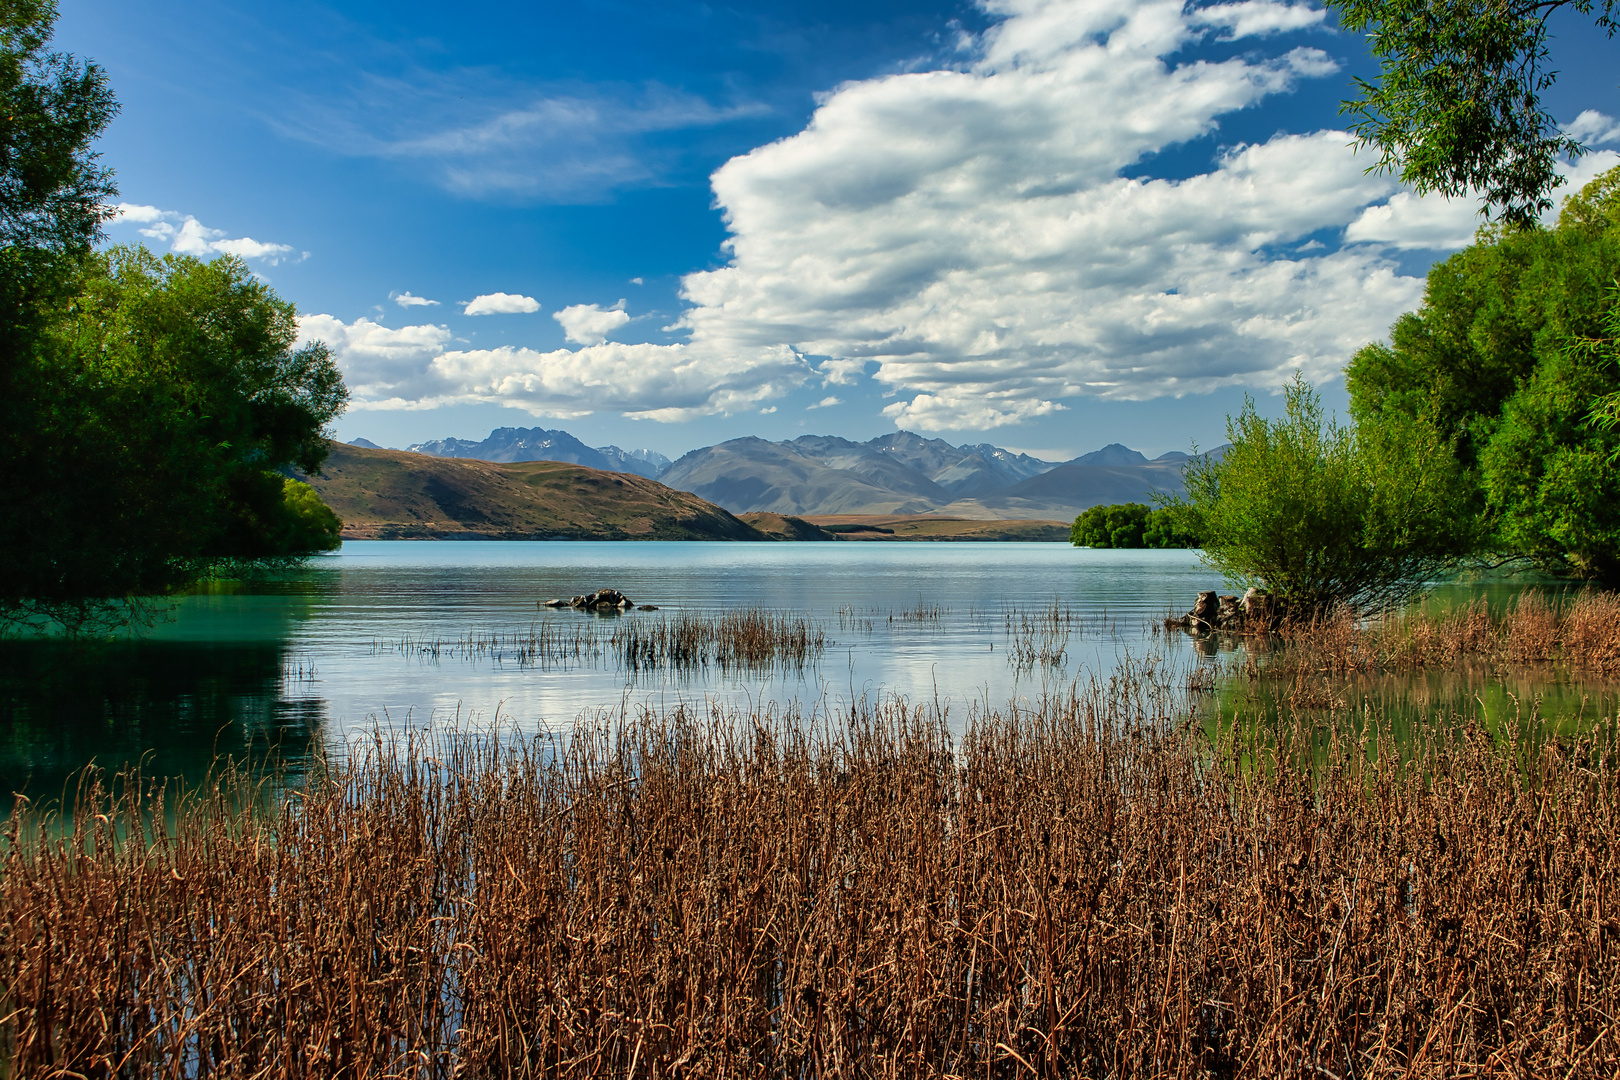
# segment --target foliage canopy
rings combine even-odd
[[[116,114],[117,106],[102,68],[47,48],[57,15],[55,0],[0,0],[0,246],[65,253],[85,248],[99,238],[99,225],[112,213],[104,204],[115,193],[110,170],[100,167],[90,145]]]
[[[1488,207],[1510,222],[1529,223],[1551,205],[1550,192],[1561,182],[1554,168],[1559,159],[1585,150],[1541,105],[1539,96],[1553,84],[1556,73],[1549,69],[1549,16],[1562,7],[1594,18],[1596,26],[1612,37],[1617,26],[1613,0],[1325,0],[1347,30],[1366,33],[1382,68],[1376,81],[1356,79],[1360,95],[1343,103],[1359,141],[1380,151],[1375,170],[1396,172],[1419,193],[1436,192],[1450,197],[1483,193]]]
[[[0,507],[0,624],[53,620],[73,631],[119,624],[140,613],[139,598],[165,594],[221,564],[284,559],[336,546],[338,521],[309,488],[282,475],[290,466],[314,471],[326,454],[323,428],[344,406],[348,394],[324,345],[293,349],[297,334],[293,308],[255,279],[238,259],[158,258],[141,248],[95,252],[115,189],[92,146],[118,109],[102,69],[48,48],[58,12],[54,0],[0,0]]]
[[[1071,528],[1072,545],[1099,548],[1186,548],[1198,546],[1191,519],[1183,507],[1169,506],[1157,509],[1141,503],[1129,503],[1090,507],[1077,516]]]
[[[1618,410],[1620,375],[1614,344],[1620,330],[1620,168],[1601,175],[1565,202],[1554,228],[1498,226],[1483,230],[1475,244],[1430,269],[1423,307],[1393,324],[1390,344],[1371,344],[1356,354],[1346,373],[1352,413],[1363,427],[1417,420],[1433,424],[1455,446],[1474,508],[1482,514],[1490,546],[1502,554],[1528,556],[1550,572],[1620,583],[1620,438],[1606,419]]]
[[[107,609],[106,600],[161,594],[191,581],[215,562],[285,558],[336,546],[335,520],[305,485],[290,483],[280,470],[293,466],[313,473],[327,454],[322,428],[342,410],[348,395],[327,349],[319,343],[295,350],[295,313],[235,259],[158,258],[140,247],[83,255],[69,298],[59,304],[18,374],[32,408],[28,445],[16,447],[5,478],[7,504],[14,510],[0,527],[0,548],[11,554],[0,571],[0,601],[14,618],[46,614],[72,625]]]

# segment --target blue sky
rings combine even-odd
[[[588,442],[680,452],[739,435],[837,434],[862,440],[901,427],[959,442],[991,441],[1058,460],[1117,440],[1151,453],[1220,442],[1226,416],[1251,392],[1269,409],[1275,388],[1300,368],[1342,404],[1335,378],[1350,354],[1419,300],[1424,269],[1469,238],[1473,207],[1412,198],[1348,150],[1336,110],[1353,74],[1370,72],[1362,41],[1335,31],[1312,5],[1254,1],[1183,7],[1172,0],[995,0],[989,3],[779,3],[731,7],[675,1],[554,4],[64,2],[57,45],[105,65],[123,109],[101,146],[127,205],[110,238],[198,254],[239,253],[301,311],[305,332],[336,350],[356,399],[336,431],[394,446],[510,425],[564,427]],[[1577,180],[1620,160],[1619,48],[1574,19],[1559,23],[1550,110],[1600,150],[1571,169]]]

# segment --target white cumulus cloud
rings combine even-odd
[[[1008,16],[985,34],[968,69],[899,74],[845,85],[824,99],[804,131],[728,161],[712,179],[730,233],[728,265],[683,279],[692,345],[737,349],[784,343],[822,360],[817,370],[825,383],[852,383],[866,371],[899,398],[884,410],[899,425],[930,430],[984,428],[1053,413],[1079,395],[1136,399],[1238,386],[1275,387],[1299,369],[1324,379],[1421,297],[1422,281],[1398,275],[1387,245],[1338,246],[1345,228],[1398,191],[1389,178],[1367,174],[1345,131],[1287,134],[1224,151],[1204,174],[1173,180],[1119,176],[1146,155],[1212,132],[1220,117],[1336,69],[1325,53],[1294,47],[1267,57],[1261,45],[1230,60],[1174,62],[1181,50],[1216,28],[1222,37],[1255,38],[1318,24],[1319,10],[1263,0],[1191,10],[1176,0],[998,0],[992,9]]]
[[[377,408],[428,408],[437,403],[431,399],[443,391],[431,367],[454,337],[446,326],[418,325],[392,329],[362,317],[349,324],[327,313],[299,317],[299,347],[317,340],[324,342],[332,351],[357,406]]]
[[[875,380],[892,400],[883,411],[900,426],[925,430],[983,429],[1059,412],[1080,396],[1128,399],[1282,385],[1296,370],[1323,381],[1421,299],[1423,280],[1397,272],[1402,250],[1445,250],[1470,242],[1477,220],[1472,202],[1416,198],[1387,176],[1368,174],[1346,131],[1282,132],[1260,142],[1224,146],[1197,175],[1151,176],[1159,153],[1218,132],[1221,118],[1337,70],[1328,54],[1276,35],[1320,26],[1320,9],[1269,0],[1189,7],[1178,0],[982,0],[1000,22],[967,42],[961,67],[901,73],[845,84],[824,96],[803,131],[727,161],[711,180],[728,231],[726,264],[682,279],[684,344],[624,344],[605,339],[631,320],[622,306],[572,305],[554,315],[577,349],[454,349],[444,327],[385,328],[328,319],[361,408],[492,401],[559,418],[601,410],[668,420],[770,407],[770,400],[814,380],[827,388]],[[466,303],[466,314],[540,310],[533,298],[496,292]],[[1599,150],[1567,170],[1572,189],[1618,155]],[[1212,40],[1244,42],[1236,55],[1201,60],[1189,50]],[[1605,138],[1609,118],[1582,113],[1580,130]]]
[[[231,238],[225,231],[206,227],[194,217],[148,205],[121,203],[115,208],[114,225],[124,222],[144,226],[138,230],[141,235],[168,246],[176,253],[207,259],[218,255],[231,255],[247,260],[259,260],[271,265],[278,265],[296,250],[290,245],[257,241],[250,237]]]
[[[1566,133],[1586,144],[1593,145],[1620,142],[1620,122],[1597,110],[1588,109],[1581,112],[1572,123],[1565,128]]]
[[[439,306],[439,301],[413,295],[409,290],[390,294],[389,298],[402,308],[429,306]]]
[[[537,312],[541,307],[536,299],[525,295],[496,292],[477,296],[464,304],[463,313],[469,316],[479,316],[495,314],[523,314]]]
[[[567,340],[584,345],[593,345],[603,343],[609,334],[628,323],[631,319],[625,310],[626,300],[622,298],[612,308],[604,308],[594,304],[578,304],[565,307],[552,316],[562,326]]]
[[[1243,2],[1214,5],[1193,9],[1188,13],[1192,24],[1217,27],[1226,31],[1225,38],[1239,38],[1305,29],[1321,25],[1325,21],[1326,9],[1312,7],[1307,4],[1284,4],[1260,0],[1243,0]]]
[[[683,344],[624,344],[611,342],[579,348],[544,351],[510,346],[492,349],[448,349],[455,339],[448,328],[431,324],[390,329],[363,317],[349,323],[324,313],[300,318],[301,344],[320,339],[330,347],[351,391],[354,409],[419,409],[455,404],[489,403],[523,408],[534,415],[570,418],[604,410],[633,417],[672,421],[751,408],[800,386],[811,376],[807,364],[789,348],[776,345],[728,355]]]
[[[1420,196],[1403,191],[1395,194],[1385,203],[1368,207],[1345,228],[1345,239],[1352,242],[1367,242],[1391,246],[1403,250],[1426,249],[1445,250],[1464,246],[1470,242],[1481,221],[1478,200],[1466,198],[1449,199],[1439,195]]]
[[[1404,191],[1395,193],[1386,203],[1367,207],[1345,230],[1345,239],[1350,242],[1365,242],[1405,250],[1450,250],[1469,245],[1483,220],[1480,200],[1473,198],[1447,198],[1434,194],[1422,196]],[[1620,163],[1620,154],[1605,150],[1587,154],[1573,163],[1559,162],[1554,167],[1563,184],[1557,189],[1554,205],[1542,215],[1543,222],[1549,226],[1555,223],[1562,198],[1580,191],[1589,181]]]

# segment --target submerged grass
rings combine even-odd
[[[373,641],[372,653],[394,652],[427,661],[474,659],[539,667],[567,667],[598,663],[611,656],[614,663],[634,673],[663,668],[680,671],[712,666],[728,670],[802,669],[818,661],[828,644],[824,631],[810,618],[758,608],[748,608],[715,614],[687,612],[655,619],[642,616],[605,623],[599,619],[566,622],[544,621],[518,633],[472,633],[457,639],[410,636],[391,642]]]
[[[453,735],[372,741],[265,814],[223,781],[175,809],[135,782],[88,792],[61,840],[24,806],[6,822],[0,898],[0,1025],[13,1076],[900,1076],[1273,1077],[1612,1076],[1620,1066],[1620,846],[1613,724],[1581,738],[1532,742],[1456,721],[1393,754],[1375,717],[1353,731],[1290,717],[1208,732],[1184,721],[1183,672],[1150,657],[1059,696],[972,717],[959,741],[936,710],[892,699],[833,718],[643,712],[541,740]]]
[[[728,611],[718,616],[688,613],[656,621],[638,619],[623,621],[614,629],[610,644],[620,664],[633,672],[663,668],[680,669],[715,666],[721,669],[758,671],[779,668],[799,671],[819,660],[828,643],[824,632],[814,621],[803,616],[756,608]]]
[[[1003,613],[1008,659],[1015,669],[1023,671],[1039,666],[1056,667],[1065,663],[1070,636],[1080,630],[1080,617],[1073,609],[1054,600],[1048,607],[1030,609],[1007,608]]]

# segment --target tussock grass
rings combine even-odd
[[[1262,719],[1211,735],[1181,718],[1180,673],[1150,659],[1060,696],[973,717],[958,741],[935,710],[892,700],[828,717],[646,713],[583,727],[570,738],[377,738],[268,811],[226,777],[177,807],[134,779],[88,790],[63,837],[25,807],[5,824],[0,902],[3,1033],[13,1076],[874,1076],[1291,1077],[1612,1076],[1620,1066],[1620,845],[1613,727],[1584,740],[1497,742],[1466,723],[1433,725],[1423,742],[1396,750],[1373,721],[1357,732]]]
[[[1348,613],[1284,627],[1281,637],[1292,656],[1281,661],[1337,673],[1380,670],[1407,670],[1449,665],[1475,658],[1498,664],[1553,662],[1603,672],[1620,671],[1620,594],[1586,591],[1571,596],[1553,597],[1532,589],[1521,594],[1501,612],[1492,612],[1482,599],[1459,607],[1437,610],[1424,606],[1362,626]]]

